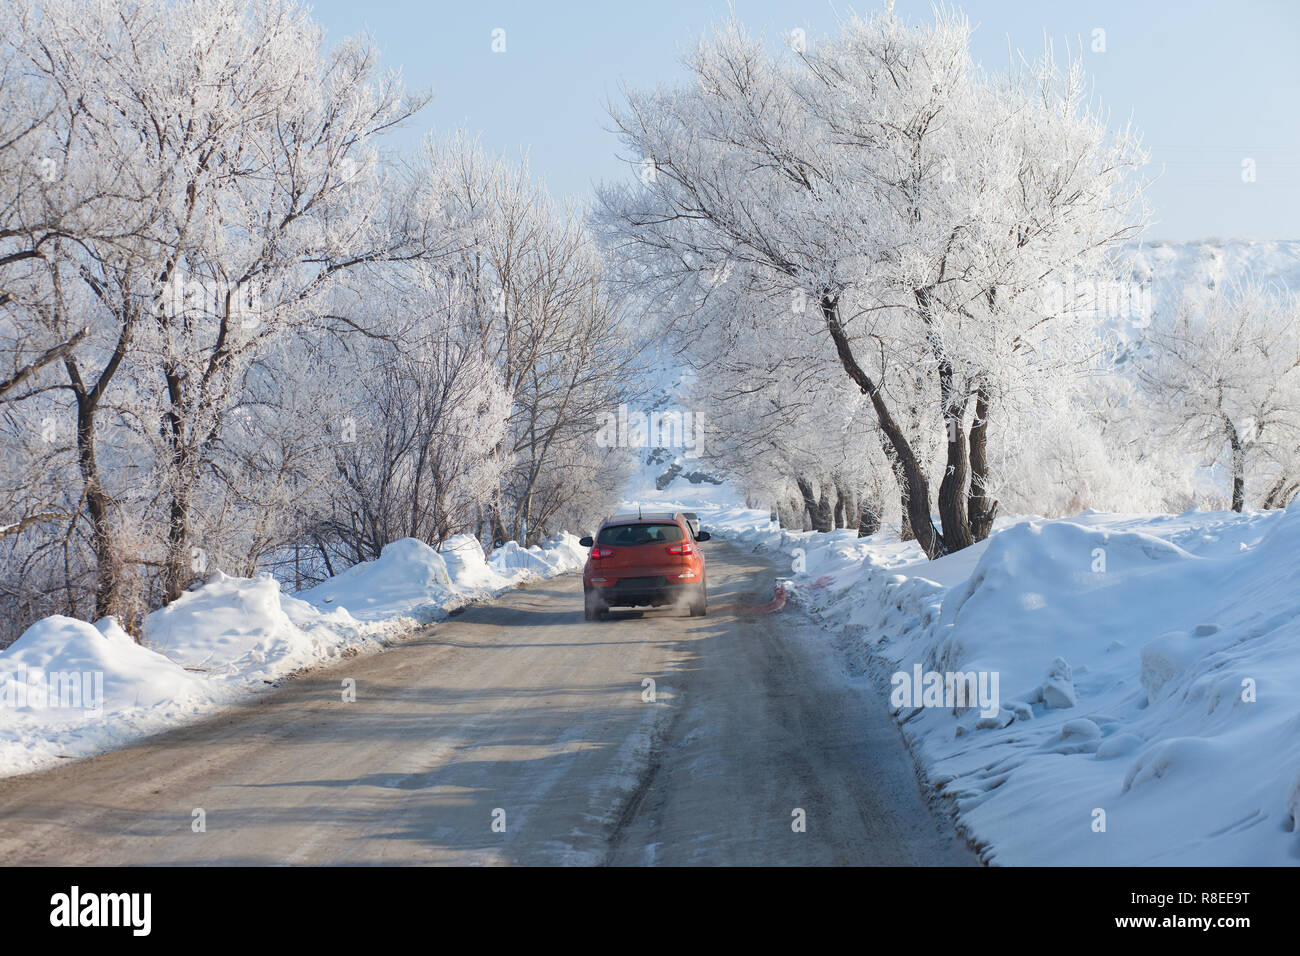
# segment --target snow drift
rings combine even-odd
[[[996,719],[982,719],[976,707],[901,707],[894,713],[928,783],[953,800],[961,827],[990,863],[1053,865],[1295,865],[1300,856],[1296,817],[1300,801],[1300,505],[1283,512],[1191,512],[1179,516],[1115,515],[1088,512],[1067,520],[1008,518],[987,542],[931,563],[913,545],[844,530],[821,535],[777,530],[762,512],[717,508],[705,521],[722,536],[789,554],[797,599],[845,639],[864,669],[882,661],[888,671],[995,672],[1000,678],[1001,705]]]

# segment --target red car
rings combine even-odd
[[[583,537],[580,544],[591,549],[583,573],[585,620],[600,620],[611,607],[688,604],[690,616],[705,616],[707,605],[705,559],[698,543],[711,539],[708,532],[692,533],[691,526],[683,514],[657,513],[653,514],[618,515],[605,519],[595,537]]]

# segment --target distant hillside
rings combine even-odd
[[[1135,244],[1129,250],[1133,278],[1139,282],[1151,284],[1155,318],[1170,305],[1184,289],[1214,289],[1239,283],[1252,278],[1263,283],[1276,283],[1300,294],[1300,240],[1271,240],[1267,241],[1206,239],[1180,242],[1152,241]]]
[[[1116,280],[1090,300],[1085,293],[1076,301],[1095,302],[1097,321],[1122,344],[1117,357],[1121,364],[1142,348],[1145,329],[1162,326],[1184,294],[1202,295],[1254,281],[1300,294],[1300,240],[1228,240],[1208,239],[1185,241],[1149,241],[1131,244],[1124,252],[1122,269]],[[1073,288],[1066,293],[1080,296],[1079,290]]]

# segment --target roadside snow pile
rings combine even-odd
[[[508,578],[535,575],[545,577],[581,568],[585,562],[587,550],[579,545],[577,536],[563,535],[549,541],[545,548],[534,546],[526,550],[514,542],[507,542],[493,551],[489,564],[497,573]]]
[[[580,544],[580,536],[564,533],[560,533],[551,537],[544,542],[541,549],[548,557],[551,562],[567,571],[581,570],[584,566],[587,559],[588,549]],[[537,546],[529,550],[538,550]]]
[[[455,583],[456,589],[462,592],[488,591],[493,592],[512,585],[510,578],[497,572],[488,562],[478,538],[471,535],[456,535],[444,542],[441,553],[448,575]]]
[[[102,702],[105,709],[148,708],[177,701],[183,701],[202,693],[202,681],[176,662],[134,642],[110,617],[98,626],[75,619],[58,615],[43,619],[26,631],[3,655],[5,670],[0,676],[0,699],[8,706],[19,706],[23,689],[16,675],[25,673],[28,693],[26,703],[33,710],[69,711],[68,716],[85,704]],[[39,686],[57,690],[40,702],[32,691]],[[71,674],[94,675],[91,681],[64,679]],[[61,693],[65,684],[69,693]]]
[[[296,597],[319,610],[342,609],[357,621],[374,622],[402,619],[422,624],[445,616],[448,611],[472,601],[491,597],[528,580],[549,577],[582,567],[586,553],[574,535],[562,534],[525,550],[514,542],[507,542],[486,558],[478,540],[469,534],[450,537],[439,552],[414,538],[401,539],[386,546],[377,560],[359,564]]]
[[[581,567],[586,555],[574,536],[565,534],[526,550],[510,544],[487,559],[473,536],[451,537],[440,552],[412,538],[388,544],[377,560],[360,564],[296,596],[285,595],[271,577],[237,578],[216,572],[202,585],[146,617],[140,646],[110,618],[92,624],[59,615],[40,620],[0,654],[0,776],[34,771],[66,757],[87,756],[178,725],[237,702],[296,671],[356,653],[378,650],[391,640],[472,601],[491,597],[526,581],[549,577]]]
[[[526,572],[545,574],[551,567],[542,556],[521,548],[517,543],[510,541],[495,549],[492,560],[492,568],[499,568],[503,574]]]
[[[0,773],[15,773],[56,762],[60,757],[80,756],[124,743],[131,738],[169,727],[210,698],[204,681],[163,655],[136,644],[111,618],[97,626],[68,617],[53,615],[34,624],[0,655]]]
[[[1000,729],[977,730],[977,712],[928,707],[899,710],[903,728],[931,775],[957,802],[963,822],[994,863],[1294,865],[1300,857],[1300,836],[1294,832],[1300,774],[1300,507],[1237,517],[1205,516],[1207,532],[1175,527],[1172,541],[1153,533],[1170,523],[1155,519],[1146,530],[1110,530],[1093,514],[1090,527],[1070,522],[1030,522],[995,535],[969,579],[945,595],[939,620],[883,650],[905,671],[920,663],[924,670],[998,673],[1001,685]]]
[[[358,621],[378,621],[398,615],[414,617],[444,607],[456,594],[444,556],[425,543],[412,538],[405,538],[386,545],[377,559],[355,565],[311,589],[298,593],[300,599],[318,608],[343,608]]]
[[[200,588],[183,594],[178,600],[146,617],[143,644],[193,672],[245,684],[267,682],[339,655],[346,646],[365,645],[378,646],[379,629],[365,627],[342,608],[323,613],[308,602],[283,594],[269,575],[252,579],[234,578],[217,572]]]
[[[1296,865],[1300,855],[1296,818],[1300,810],[1300,504],[1284,512],[1111,515],[1088,512],[1067,520],[1007,518],[988,541],[936,561],[926,561],[916,546],[845,530],[822,535],[775,530],[762,512],[720,509],[702,516],[719,537],[783,552],[790,558],[797,599],[838,632],[857,639],[894,673],[890,706],[929,781],[955,801],[960,824],[990,863],[1022,865]],[[996,706],[957,706],[939,678],[952,674],[955,686],[996,688]],[[915,697],[904,692],[921,676]]]

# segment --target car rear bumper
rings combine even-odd
[[[607,606],[650,606],[686,602],[702,586],[699,580],[654,577],[650,578],[625,578],[608,585],[593,585],[590,589],[591,595]]]

